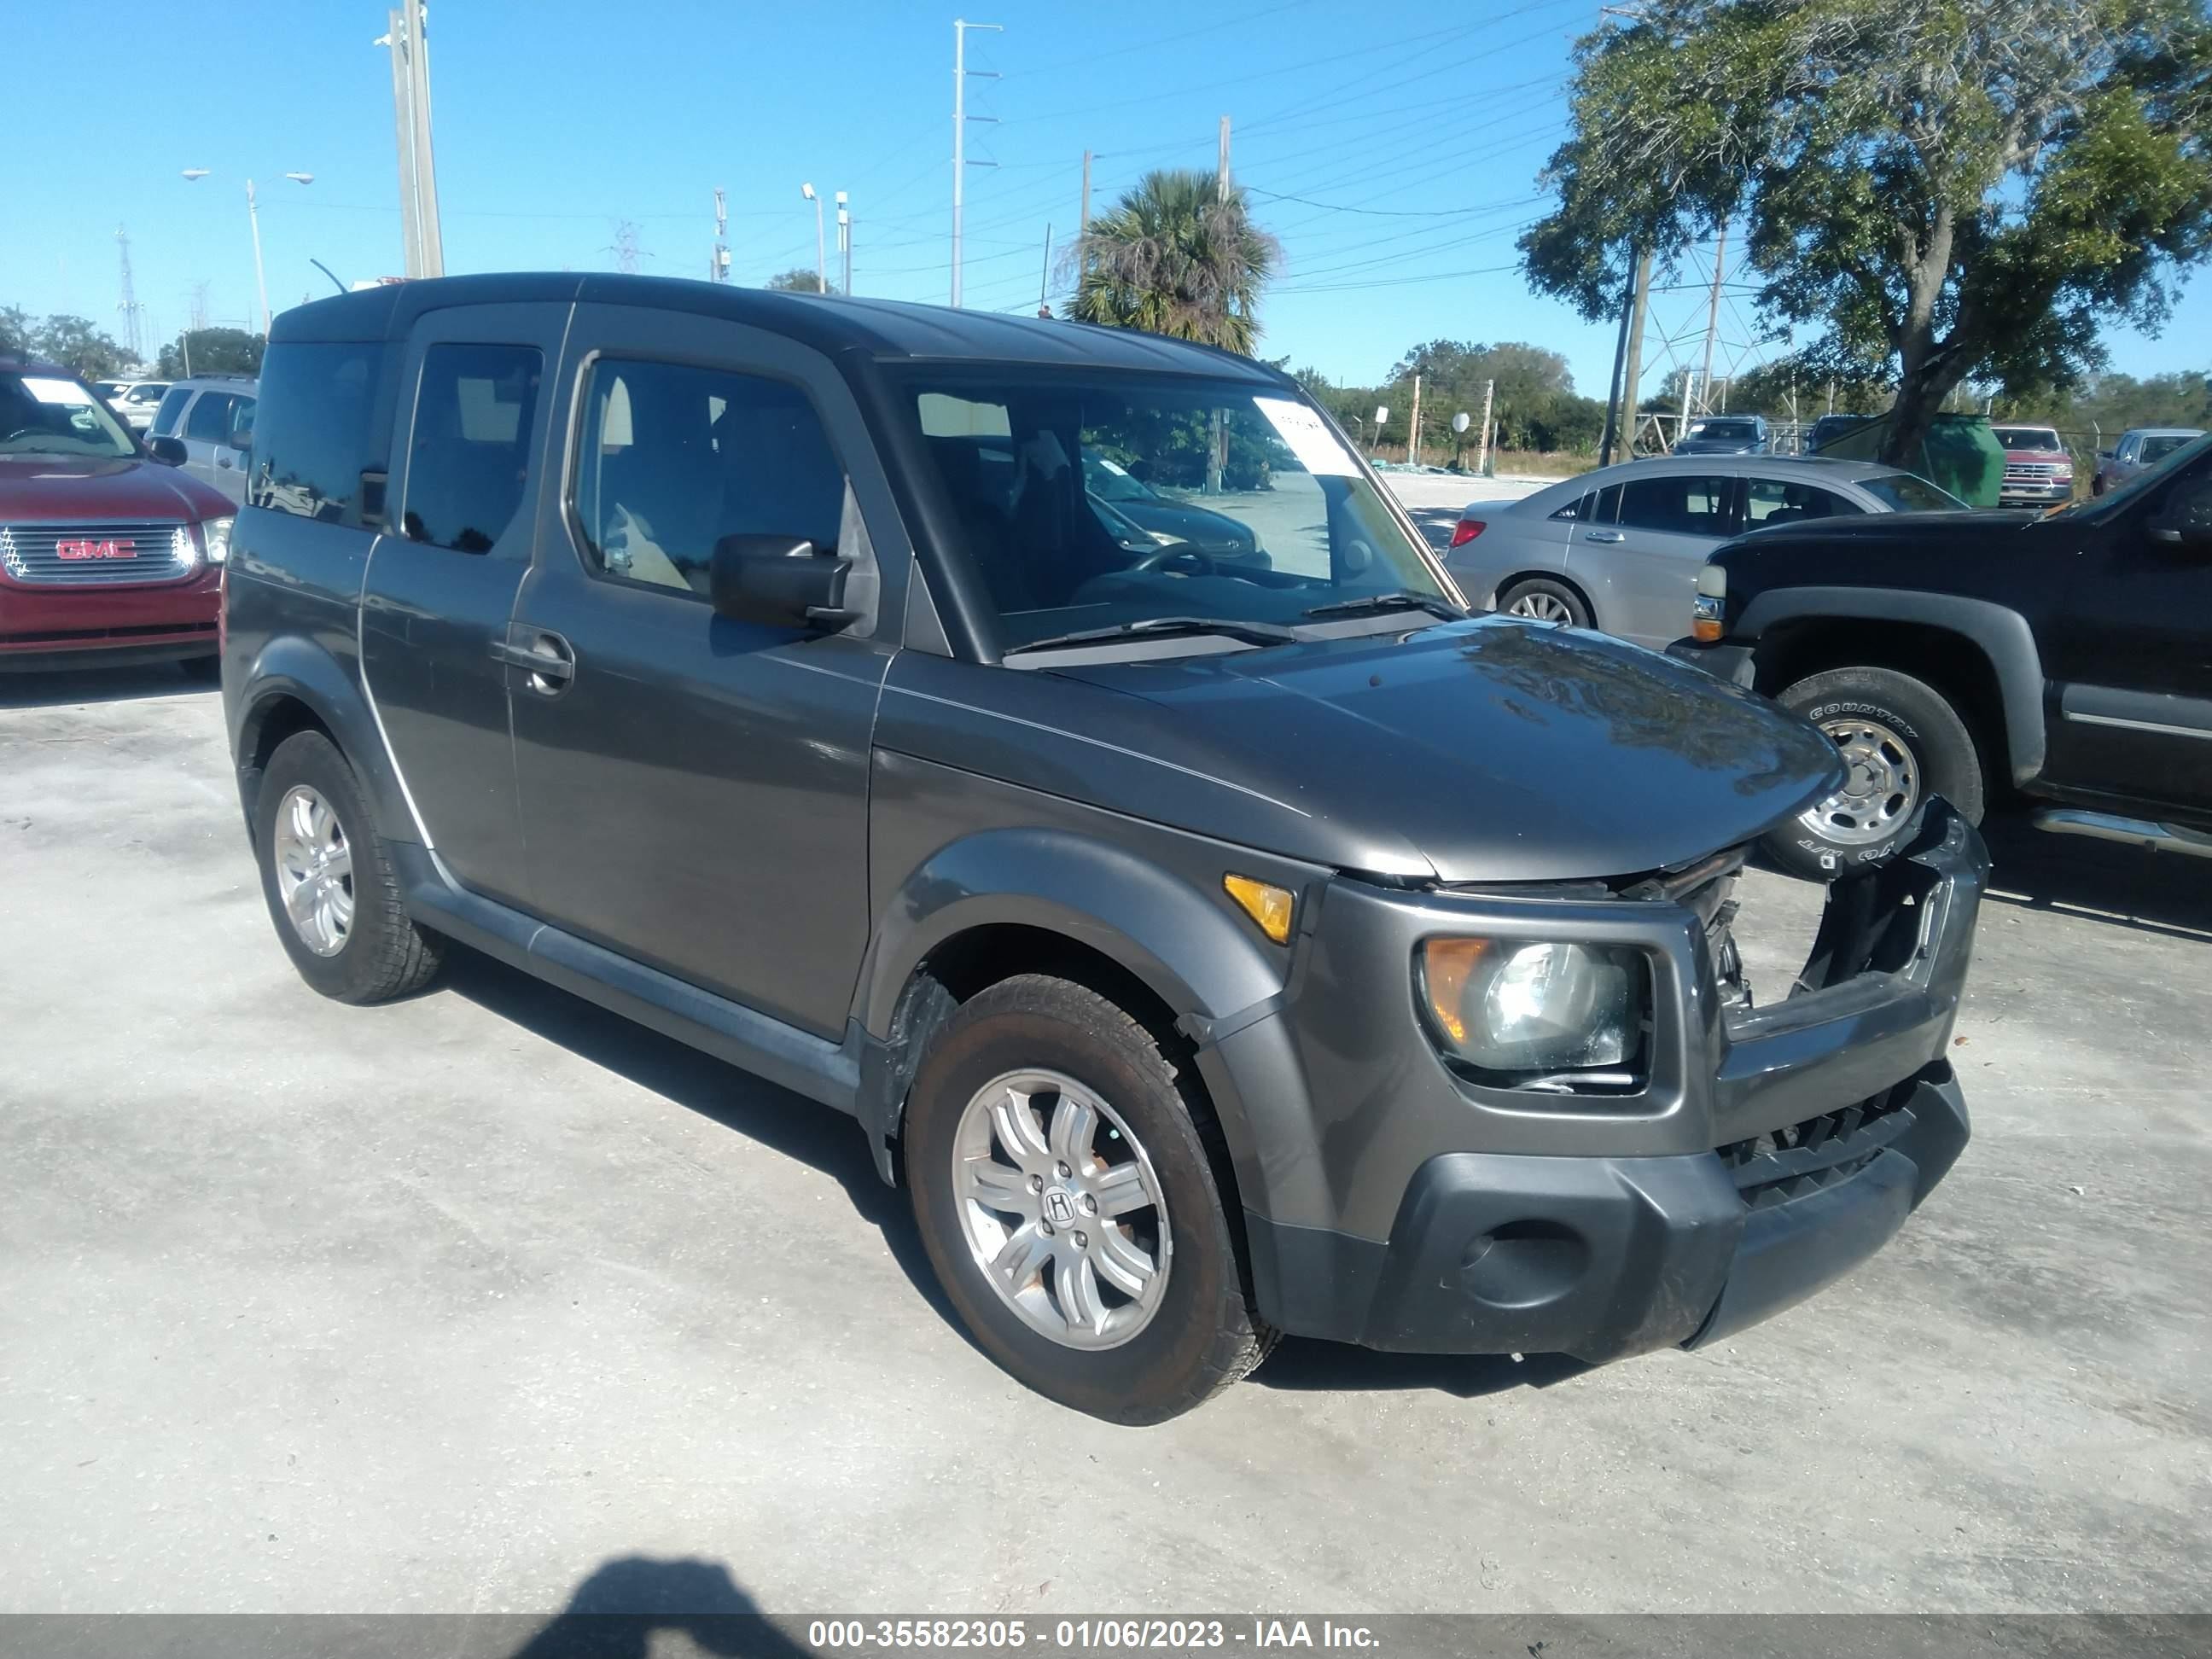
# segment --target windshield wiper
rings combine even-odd
[[[1306,618],[1379,613],[1383,611],[1419,609],[1449,621],[1463,620],[1468,614],[1439,595],[1423,594],[1408,589],[1356,597],[1310,608],[1301,613]]]
[[[1158,635],[1185,634],[1212,634],[1262,646],[1296,642],[1298,636],[1288,627],[1261,622],[1193,617],[1161,617],[1065,634],[1024,643],[1003,654],[1010,655],[1033,651]]]

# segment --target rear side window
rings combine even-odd
[[[1931,483],[1909,473],[1894,473],[1859,479],[1859,486],[1895,511],[1908,512],[1963,509],[1964,503]]]
[[[410,538],[468,554],[491,550],[514,516],[526,483],[529,442],[542,379],[543,358],[537,348],[507,344],[437,343],[427,349],[416,407],[402,529]]]
[[[163,392],[149,430],[155,435],[169,435],[174,433],[185,405],[189,402],[192,394],[191,389],[184,386],[173,386]]]
[[[222,441],[226,435],[234,398],[228,393],[205,392],[192,404],[183,435],[188,439],[214,443]]]
[[[1724,477],[1676,475],[1639,478],[1624,485],[1619,522],[1627,526],[1660,532],[1717,538],[1729,534],[1729,500],[1733,480]]]
[[[718,539],[735,533],[805,538],[827,553],[837,544],[845,492],[845,477],[817,414],[801,389],[784,382],[731,372],[648,362],[601,358],[592,365],[585,406],[572,500],[587,563],[600,574],[704,596],[709,592],[711,555]]]
[[[381,343],[280,344],[269,349],[259,380],[259,400],[270,403],[270,415],[251,418],[255,449],[247,497],[250,504],[320,521],[360,528],[362,523],[362,473],[385,470],[386,433],[374,420],[380,382],[388,370],[395,348]]]
[[[1747,482],[1746,529],[1829,517],[1859,514],[1864,510],[1848,498],[1826,489],[1797,481],[1753,477]]]

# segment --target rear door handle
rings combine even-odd
[[[1605,544],[1617,544],[1626,541],[1625,534],[1620,531],[1601,530],[1587,530],[1583,532],[1584,540],[1590,543]]]
[[[557,696],[574,678],[574,651],[562,636],[547,630],[516,626],[507,640],[494,641],[491,653],[496,659],[525,671],[527,688],[541,696]]]

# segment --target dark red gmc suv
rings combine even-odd
[[[234,507],[221,492],[151,457],[139,439],[66,368],[0,356],[0,669],[74,667],[120,660],[174,659],[211,678],[217,665],[220,584]]]

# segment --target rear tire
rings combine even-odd
[[[1535,578],[1518,581],[1498,597],[1495,607],[1498,611],[1529,620],[1584,629],[1591,626],[1590,611],[1580,594],[1564,583],[1549,579]]]
[[[1817,725],[1843,752],[1850,773],[1844,788],[1767,835],[1760,845],[1770,859],[1794,875],[1828,881],[1850,869],[1887,859],[1910,838],[1926,797],[1939,793],[1969,822],[1978,823],[1984,809],[1987,784],[1978,749],[1963,719],[1941,693],[1918,679],[1889,668],[1848,667],[1812,675],[1782,691],[1777,701]]]
[[[255,842],[264,896],[280,940],[306,982],[323,995],[350,1004],[373,1004],[407,995],[426,986],[442,963],[443,939],[415,926],[406,909],[394,868],[352,769],[337,747],[319,732],[301,732],[280,743],[264,769],[254,811]]]
[[[1118,1424],[1153,1425],[1191,1409],[1255,1369],[1273,1340],[1253,1312],[1206,1133],[1218,1134],[1196,1085],[1149,1030],[1108,999],[1067,980],[1024,975],[988,988],[964,1003],[932,1043],[912,1086],[902,1137],[907,1177],[920,1232],[940,1282],[979,1346],[1019,1382],[1066,1406]]]

